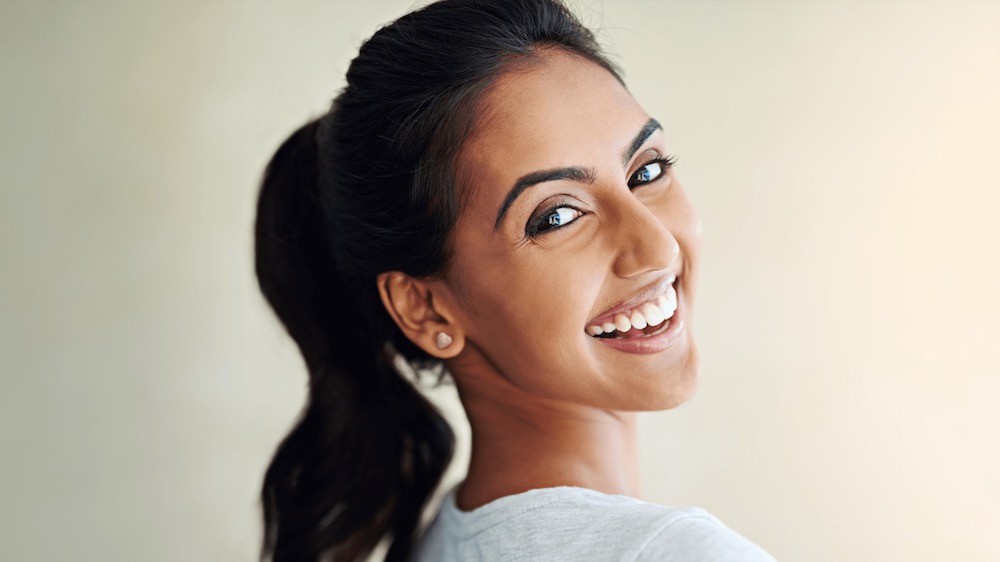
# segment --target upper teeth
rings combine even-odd
[[[626,332],[634,328],[640,330],[650,326],[655,326],[672,317],[677,307],[677,294],[672,284],[664,294],[656,299],[643,303],[629,310],[614,315],[613,319],[599,324],[593,324],[586,327],[586,333],[595,336],[615,331]]]

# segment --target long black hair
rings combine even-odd
[[[327,114],[302,126],[282,144],[266,168],[258,202],[256,228],[256,271],[261,290],[304,356],[310,379],[307,404],[296,424],[279,446],[266,472],[262,493],[264,528],[263,561],[356,560],[367,556],[382,538],[391,540],[387,561],[408,560],[424,506],[450,461],[455,437],[443,417],[396,369],[394,362],[399,354],[417,368],[433,367],[436,361],[405,338],[384,309],[375,285],[378,273],[398,270],[420,279],[434,276],[447,265],[449,235],[460,211],[455,159],[476,122],[481,98],[494,79],[520,61],[529,61],[539,47],[560,48],[595,62],[618,76],[615,67],[604,58],[592,34],[557,0],[441,0],[379,29],[362,47],[347,71],[347,83]]]

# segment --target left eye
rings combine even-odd
[[[579,217],[582,214],[577,210],[570,207],[564,206],[551,210],[548,214],[543,217],[544,223],[541,229],[552,229],[564,226]]]
[[[536,214],[531,218],[526,226],[525,233],[530,237],[536,237],[563,227],[573,222],[583,215],[584,213],[571,206],[564,204],[555,206]]]
[[[672,163],[672,159],[658,159],[644,165],[631,175],[628,181],[628,187],[633,188],[653,182],[662,176],[666,169],[670,167]]]

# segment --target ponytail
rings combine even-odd
[[[261,290],[299,348],[309,370],[309,393],[306,406],[292,431],[281,442],[267,470],[263,484],[264,536],[262,559],[274,561],[357,560],[367,555],[384,536],[392,541],[386,560],[401,561],[408,559],[422,510],[451,459],[454,437],[443,417],[394,368],[395,351],[384,333],[372,327],[380,322],[362,322],[366,314],[337,270],[319,198],[316,137],[320,119],[304,125],[282,144],[266,169],[258,201],[256,229],[256,271]]]
[[[262,558],[275,562],[360,559],[384,538],[391,541],[386,560],[401,562],[408,559],[424,506],[450,461],[455,438],[444,419],[393,367],[400,355],[418,369],[441,365],[403,335],[383,307],[375,284],[378,273],[397,270],[416,278],[431,278],[448,269],[450,237],[458,218],[458,155],[479,120],[481,98],[499,76],[544,45],[564,49],[594,62],[618,77],[615,67],[603,56],[592,34],[557,0],[440,0],[380,28],[361,48],[347,71],[347,85],[334,100],[330,113],[303,126],[281,145],[266,170],[258,201],[256,232],[256,270],[262,292],[299,347],[309,372],[309,396],[299,420],[278,448],[267,471],[262,492],[265,525]]]

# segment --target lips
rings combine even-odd
[[[602,347],[608,347],[619,352],[642,355],[659,353],[669,350],[686,350],[687,331],[683,317],[685,312],[683,287],[675,275],[670,275],[660,282],[641,292],[634,297],[602,314],[587,324],[588,328],[601,324],[602,334],[595,334],[596,330],[592,328],[587,332],[593,342]],[[616,324],[611,332],[603,332],[604,322],[610,319],[612,323],[620,316],[628,318],[631,325],[633,319],[626,315],[638,308],[641,312],[643,305],[652,301],[661,302],[660,299],[670,300],[673,292],[674,309],[669,318],[665,318],[660,324],[651,326],[647,324],[645,328],[640,329],[632,325],[628,331],[620,332]]]
[[[633,338],[654,336],[664,329],[677,310],[678,300],[675,286],[676,274],[672,274],[640,292],[632,298],[600,315],[587,323],[585,330],[588,335],[597,338]]]

